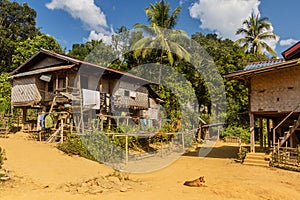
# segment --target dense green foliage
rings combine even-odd
[[[12,59],[15,50],[19,43],[29,38],[32,38],[38,34],[39,32],[38,28],[35,27],[36,23],[35,19],[36,17],[36,12],[25,3],[21,5],[16,2],[11,2],[7,0],[1,0],[0,3],[0,59],[1,63],[0,64],[0,68],[2,72],[4,71],[8,72],[14,69],[17,66],[12,65]]]
[[[250,132],[249,130],[251,129],[246,129],[241,127],[235,126],[227,126],[229,127],[225,128],[224,133],[223,132],[222,137],[231,136],[236,136],[241,138],[242,142],[247,143],[251,142],[250,141]]]
[[[11,106],[11,82],[9,78],[9,74],[4,72],[0,74],[0,113],[2,114],[6,114],[10,112]]]
[[[246,66],[247,62],[262,60],[266,60],[268,58],[264,55],[250,54],[251,53],[245,54],[244,49],[240,47],[235,45],[234,42],[228,39],[223,39],[219,38],[216,34],[209,34],[205,35],[201,33],[196,33],[192,35],[192,39],[198,42],[207,52],[211,56],[215,63],[221,75],[224,75],[234,71],[241,70]],[[226,99],[227,103],[225,116],[227,126],[235,126],[247,128],[249,123],[248,108],[248,88],[245,82],[236,80],[228,80],[224,79],[224,83],[226,92]],[[195,91],[203,91],[196,96],[199,96],[207,102],[209,101],[209,94],[204,90],[206,89],[202,87]]]
[[[49,36],[45,34],[40,34],[38,35],[37,35],[32,38],[28,38],[25,40],[18,43],[13,56],[12,55],[13,66],[18,66],[22,64],[41,49],[44,49],[53,51],[57,53],[63,53],[63,51],[60,45],[56,40],[56,39],[51,36]]]
[[[64,143],[58,145],[57,148],[62,151],[70,155],[77,155],[88,159],[95,160],[95,158],[89,152],[85,145],[82,144],[82,141],[79,137],[71,138],[70,137],[65,140]]]

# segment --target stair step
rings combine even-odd
[[[251,159],[247,158],[249,159],[246,158],[244,161],[244,162],[248,162],[259,163],[268,163],[269,161],[262,159]]]
[[[260,163],[248,162],[244,162],[243,165],[254,166],[265,167],[269,167],[269,163]]]
[[[264,153],[248,153],[246,156],[246,158],[260,158],[264,159],[267,155]]]
[[[268,157],[269,156],[264,153],[248,153],[246,156],[246,157],[243,164],[245,165],[258,166],[268,167],[269,165],[269,161],[268,161],[264,159]]]

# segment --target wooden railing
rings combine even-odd
[[[300,170],[300,149],[299,147],[295,148],[287,147],[280,147],[278,146],[274,148],[275,150],[273,151],[272,160],[273,165],[276,166],[284,168],[292,168],[298,170]]]

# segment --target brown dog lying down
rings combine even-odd
[[[205,181],[204,176],[202,176],[194,180],[190,181],[186,181],[185,180],[184,185],[192,187],[197,187],[206,186],[204,185]]]

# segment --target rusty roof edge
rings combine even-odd
[[[36,53],[27,60],[22,64],[10,73],[12,75],[16,73],[24,66],[28,63],[41,52],[39,51]]]
[[[71,62],[75,64],[79,64],[80,62],[81,61],[67,56],[62,55],[52,51],[44,49],[40,49],[38,52],[33,55],[27,60],[22,64],[10,73],[12,74],[10,75],[14,75],[15,74],[22,68],[31,61],[37,56],[40,54],[44,53],[45,54],[54,56],[54,57],[62,59],[66,61]]]
[[[94,67],[100,68],[115,73],[137,79],[151,84],[157,85],[157,83],[151,81],[137,76],[126,72],[123,72],[106,67],[95,64],[85,61],[84,61],[74,58],[64,55],[48,50],[44,49],[40,49],[40,50],[26,61],[11,73],[12,76],[16,73],[24,66],[28,63],[35,57],[39,54],[43,53],[48,55],[53,56],[57,58],[62,59],[66,61],[70,62],[74,64],[83,64]]]
[[[296,59],[288,61],[280,63],[279,63],[272,65],[260,68],[250,70],[246,70],[234,72],[224,75],[222,76],[225,78],[237,78],[247,76],[253,75],[251,74],[261,73],[273,70],[279,67],[281,68],[279,69],[284,68],[291,67],[295,65],[299,65],[300,63],[300,59]]]
[[[35,75],[36,74],[48,72],[61,70],[65,69],[69,69],[75,66],[75,64],[71,64],[73,65],[66,65],[51,67],[39,69],[34,70],[21,73],[17,73],[19,74],[9,76],[9,78],[15,78],[27,76],[31,75]]]

